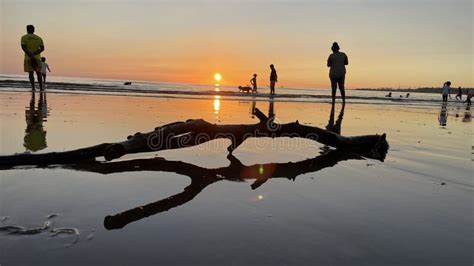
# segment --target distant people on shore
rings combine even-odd
[[[467,93],[467,97],[466,102],[468,107],[472,106],[471,105],[471,99],[474,95],[474,93],[471,89],[471,91],[467,90],[466,95]]]
[[[392,92],[390,92],[384,97],[392,97]]]
[[[48,64],[46,63],[46,59],[45,57],[41,57],[41,74],[43,78],[43,83],[46,84],[46,81],[47,71],[51,72],[51,71]]]
[[[458,87],[458,92],[455,98],[459,100],[462,100],[462,91],[461,87]]]
[[[450,81],[446,81],[443,85],[442,92],[441,90],[443,103],[446,103],[448,100],[448,95],[450,99],[451,98],[450,91],[451,82]]]
[[[411,93],[407,93],[406,96],[406,98],[409,98],[410,94]]]
[[[344,89],[345,82],[345,78],[346,70],[345,66],[349,64],[347,55],[344,53],[339,51],[340,48],[337,42],[334,42],[331,48],[333,53],[329,55],[326,66],[330,68],[329,75],[331,83],[332,93],[332,102],[335,102],[336,92],[338,86],[339,88],[340,92],[344,105],[345,103],[345,87]]]
[[[32,90],[35,90],[35,85],[34,72],[36,72],[39,85],[41,90],[43,90],[43,85],[41,71],[41,54],[45,49],[44,44],[42,38],[35,34],[34,33],[36,28],[32,25],[26,25],[27,34],[21,37],[21,47],[25,54],[24,59],[24,71],[29,73],[29,79],[31,84]]]
[[[271,64],[270,67],[271,71],[270,78],[270,94],[274,95],[275,93],[275,86],[278,81],[278,78],[276,70],[273,64]]]
[[[256,73],[252,75],[254,76],[250,79],[250,82],[253,88],[253,90],[256,94],[257,90],[257,74]]]

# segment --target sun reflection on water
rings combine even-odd
[[[220,97],[221,96],[218,95],[214,96],[214,100],[213,104],[214,108],[214,114],[219,114],[220,108]]]

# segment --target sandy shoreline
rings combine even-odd
[[[312,265],[316,264],[351,265],[411,264],[422,265],[458,265],[472,263],[472,136],[470,112],[455,104],[448,104],[446,126],[439,126],[442,107],[362,104],[348,104],[341,116],[341,106],[337,103],[333,122],[340,119],[341,135],[386,134],[390,147],[385,161],[344,159],[332,167],[298,175],[294,182],[286,179],[271,179],[255,190],[251,190],[252,179],[245,182],[217,182],[206,187],[187,202],[169,210],[131,223],[120,230],[107,230],[103,224],[105,217],[161,200],[181,192],[189,183],[189,177],[173,172],[148,170],[105,174],[54,167],[49,169],[19,169],[0,171],[0,217],[10,217],[2,223],[32,227],[43,223],[47,214],[59,213],[53,220],[57,225],[79,229],[79,241],[68,248],[63,247],[72,241],[69,235],[50,238],[48,233],[26,236],[0,234],[0,263],[85,264],[89,262],[146,264],[153,260],[166,264],[191,264],[216,265],[231,264]],[[1,153],[62,151],[112,141],[119,141],[136,132],[146,132],[162,124],[198,117],[217,124],[257,123],[250,113],[253,104],[267,114],[272,109],[280,123],[294,121],[324,128],[330,120],[330,104],[235,100],[229,100],[218,97],[211,99],[177,99],[56,93],[34,94],[33,105],[31,92],[1,92],[0,97]],[[309,158],[320,158],[320,144],[287,139],[273,140],[267,139],[257,145],[252,138],[235,152],[235,157],[245,166],[260,165],[266,170],[273,163],[301,162]],[[129,156],[125,160],[162,157],[169,161],[182,161],[181,167],[196,167],[211,169],[228,166],[225,140],[212,146]]]

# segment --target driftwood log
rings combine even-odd
[[[157,127],[154,131],[147,133],[136,133],[132,136],[128,136],[126,141],[115,143],[105,143],[89,147],[63,152],[54,152],[39,154],[31,154],[27,153],[4,156],[0,156],[0,168],[7,168],[20,165],[36,165],[71,164],[87,160],[93,160],[97,157],[103,157],[108,161],[119,158],[127,154],[158,151],[162,150],[183,148],[198,145],[215,139],[226,138],[232,140],[228,150],[230,154],[249,137],[268,137],[272,138],[283,137],[295,137],[311,139],[340,150],[371,152],[377,158],[377,154],[386,153],[389,147],[385,135],[370,135],[346,137],[333,132],[316,127],[301,125],[298,121],[285,124],[275,123],[274,117],[268,117],[259,110],[255,108],[255,115],[260,120],[258,124],[242,125],[220,125],[212,124],[201,119],[188,120],[184,122],[177,122]]]

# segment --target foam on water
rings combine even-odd
[[[19,236],[26,235],[35,235],[40,234],[44,232],[50,232],[50,237],[54,237],[60,235],[65,235],[72,236],[73,238],[72,242],[64,244],[65,247],[69,247],[73,245],[79,241],[80,233],[79,229],[72,227],[60,227],[54,228],[54,223],[50,220],[60,215],[55,213],[46,216],[46,220],[41,227],[29,227],[13,224],[4,224],[9,218],[8,216],[2,217],[0,220],[3,224],[0,228],[0,232],[2,232],[11,235],[15,235]],[[87,239],[91,240],[94,234],[90,234]]]

